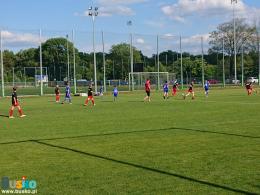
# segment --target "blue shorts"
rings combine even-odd
[[[114,93],[114,97],[117,97],[119,95],[116,93]]]
[[[169,90],[168,89],[164,89],[164,93],[168,93]]]

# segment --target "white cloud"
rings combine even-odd
[[[177,3],[165,5],[161,6],[161,10],[165,15],[174,20],[181,22],[185,22],[186,18],[190,16],[212,17],[220,16],[229,17],[232,13],[233,7],[231,4],[230,0],[178,0],[178,2]],[[235,7],[236,14],[240,16],[241,17],[248,17],[249,14],[252,17],[257,15],[255,14],[259,14],[259,9],[252,7],[247,6],[242,0],[239,0]]]
[[[14,47],[31,46],[33,45],[38,46],[39,46],[39,36],[38,34],[26,33],[16,33],[8,31],[2,31],[2,37],[4,46],[7,47],[11,46]]]
[[[133,15],[135,14],[133,10],[130,8],[125,6],[119,5],[115,6],[100,7],[99,12],[100,16],[104,16],[121,15],[128,16]]]
[[[137,38],[136,41],[136,43],[140,44],[144,44],[145,43],[144,39],[140,38]]]
[[[98,13],[99,11],[99,16],[103,16],[106,17],[115,15],[128,16],[135,15],[135,14],[134,10],[129,6],[133,4],[145,3],[143,2],[147,2],[150,0],[98,0],[97,3],[99,7]],[[87,10],[81,15],[86,16],[88,16],[89,11]],[[82,14],[74,13],[75,16],[78,16]]]

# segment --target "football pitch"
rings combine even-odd
[[[13,180],[17,180],[24,176],[37,182],[37,194],[62,194],[153,194],[260,194],[260,93],[247,96],[245,89],[238,88],[234,89],[212,89],[208,98],[204,96],[203,91],[196,90],[196,97],[193,101],[190,97],[183,101],[180,91],[176,97],[163,100],[161,92],[152,92],[152,99],[151,103],[143,102],[144,92],[120,93],[117,101],[113,102],[111,94],[95,98],[96,107],[83,107],[85,97],[73,97],[72,104],[55,104],[55,97],[33,97],[21,98],[21,105],[27,117],[11,119],[7,117],[10,104],[10,98],[0,98],[0,148],[1,152],[0,165],[0,177],[6,176]]]

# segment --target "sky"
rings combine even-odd
[[[69,33],[72,40],[72,28],[75,32],[75,41],[79,48],[85,51],[91,51],[91,44],[92,20],[88,15],[89,11],[89,7],[98,7],[98,15],[95,19],[95,31],[98,33],[104,31],[106,41],[105,46],[107,51],[113,43],[128,41],[130,32],[136,34],[134,41],[134,45],[141,48],[147,54],[155,53],[156,47],[156,35],[158,34],[166,37],[160,39],[161,46],[161,50],[167,49],[168,46],[173,49],[177,48],[177,36],[182,35],[185,41],[191,44],[186,46],[192,48],[192,43],[198,46],[194,50],[199,50],[200,37],[203,37],[207,43],[209,37],[209,33],[216,29],[218,25],[224,22],[231,21],[233,17],[233,7],[230,0],[0,0],[0,28],[2,31],[3,43],[5,48],[18,48],[32,46],[38,44],[38,30],[42,29],[43,39],[45,40],[53,36],[65,36]],[[236,17],[244,18],[250,23],[260,20],[260,0],[238,0],[234,7]],[[97,50],[102,50],[101,35],[96,36]],[[171,46],[167,43],[176,41],[176,44]],[[132,21],[132,26],[127,25],[127,21]],[[84,35],[85,31],[88,35]]]

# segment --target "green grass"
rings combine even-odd
[[[40,97],[22,98],[21,104],[27,117],[11,119],[7,118],[10,100],[6,98],[0,99],[0,146],[1,153],[0,164],[0,177],[7,176],[11,179],[19,179],[24,175],[37,181],[38,194],[124,194],[128,193],[137,194],[228,194],[251,193],[260,194],[260,99],[260,95],[256,94],[248,97],[244,89],[213,89],[210,93],[209,99],[204,97],[203,91],[197,91],[195,100],[188,98],[183,101],[180,91],[177,97],[163,100],[161,93],[152,92],[152,102],[143,102],[144,92],[120,93],[117,102],[112,102],[112,96],[96,97],[96,106],[92,108],[83,106],[85,98],[81,97],[73,97],[73,104],[56,104],[53,97]]]

